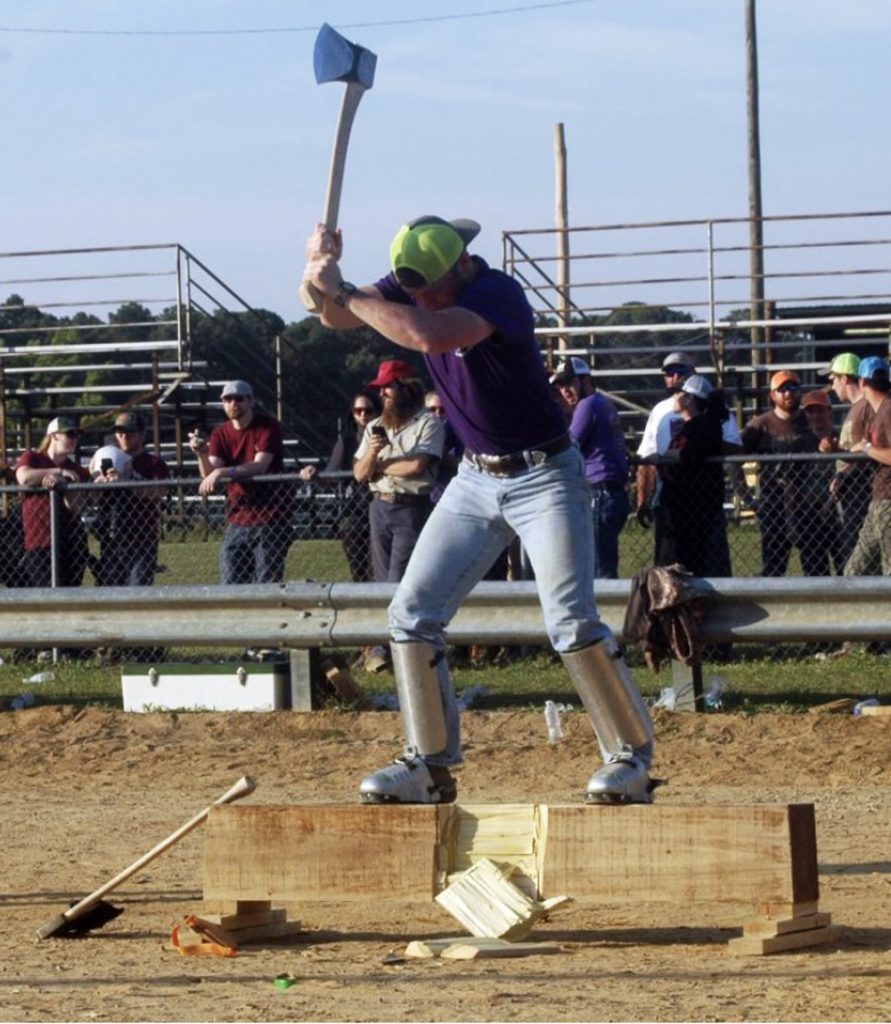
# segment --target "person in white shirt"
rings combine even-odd
[[[683,427],[683,417],[676,411],[674,396],[688,378],[697,371],[691,356],[677,351],[668,354],[662,362],[662,371],[669,394],[652,409],[649,415],[637,453],[641,460],[665,454],[669,449],[675,436]],[[654,525],[654,550],[659,552],[662,536],[659,502],[657,466],[640,463],[637,472],[637,518],[643,527]],[[710,566],[709,576],[732,576],[729,548],[724,535],[724,544],[717,544],[706,560]],[[742,447],[739,426],[731,415],[722,425],[725,454],[742,454]],[[734,488],[742,476],[741,467],[733,466]]]

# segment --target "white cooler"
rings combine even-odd
[[[125,711],[144,712],[159,710],[270,711],[290,707],[290,675],[288,662],[273,663],[233,662],[226,664],[161,663],[155,665],[130,663],[122,665],[123,707]]]

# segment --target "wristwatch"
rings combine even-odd
[[[358,289],[355,285],[350,282],[342,280],[333,298],[334,303],[343,308],[347,308],[350,298],[357,293]]]

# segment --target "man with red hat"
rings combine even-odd
[[[425,216],[403,225],[390,245],[391,274],[361,289],[344,280],[340,267],[342,236],[319,225],[308,243],[305,280],[322,295],[322,322],[339,329],[370,326],[401,347],[422,353],[447,417],[465,450],[458,470],[430,515],[389,608],[392,658],[406,737],[405,756],[362,780],[359,793],[365,802],[434,803],[455,801],[458,789],[450,770],[462,764],[458,708],[445,656],[445,628],[468,594],[508,543],[518,535],[533,568],[549,639],[565,663],[594,727],[604,762],[587,781],[586,796],[591,802],[648,803],[654,785],[649,776],[653,734],[651,718],[610,630],[600,619],[593,593],[594,533],[582,456],[567,431],[562,411],[554,400],[534,333],[534,314],[519,283],[466,250],[481,228],[476,222]]]
[[[783,460],[764,462],[759,465],[760,494],[757,506],[761,534],[762,576],[777,577],[785,575],[792,548],[797,546],[804,574],[810,576],[829,575],[829,538],[821,521],[821,503],[814,500],[814,460],[796,459],[792,456],[818,453],[819,441],[801,407],[801,382],[797,374],[790,370],[778,370],[770,378],[770,397],[773,408],[755,417],[747,424],[741,435],[745,453],[786,456]]]
[[[372,564],[375,582],[399,582],[422,529],[432,509],[430,494],[436,479],[436,471],[443,452],[444,430],[442,420],[426,411],[424,403],[425,391],[414,368],[404,360],[388,360],[380,363],[377,375],[368,385],[380,389],[382,414],[367,425],[356,452],[353,471],[356,482],[367,484],[374,497],[369,507]]]

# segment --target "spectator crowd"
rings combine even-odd
[[[734,573],[727,530],[729,498],[759,523],[761,576],[786,575],[794,551],[806,576],[891,573],[891,409],[888,361],[842,352],[817,374],[827,378],[827,387],[805,389],[793,369],[778,369],[769,379],[768,407],[740,426],[719,388],[684,352],[671,352],[660,362],[667,396],[652,408],[636,452],[630,454],[615,402],[599,388],[590,364],[576,355],[561,362],[550,375],[551,392],[584,459],[595,539],[595,577],[614,578],[635,573],[641,565],[620,566],[620,536],[631,516],[652,533],[652,565],[678,565],[697,576],[728,577]],[[111,434],[83,466],[78,421],[67,415],[52,418],[38,447],[23,451],[5,478],[22,489],[19,498],[9,494],[0,557],[7,586],[79,586],[90,571],[97,585],[151,586],[157,570],[168,463],[149,451],[143,416],[126,410],[115,417]],[[422,528],[464,455],[435,390],[427,390],[411,363],[392,358],[381,363],[376,376],[351,398],[329,458],[299,468],[298,483],[313,488],[334,474],[350,476],[340,492],[337,532],[354,582],[399,581]],[[218,557],[221,583],[281,582],[293,533],[294,477],[286,472],[283,426],[256,404],[249,381],[227,381],[220,394],[221,422],[208,435],[196,430],[188,440],[200,473],[199,495],[226,495],[226,529]],[[523,573],[522,553],[509,560],[507,547],[487,578],[515,578]],[[386,651],[364,651],[377,669],[387,664]],[[92,481],[93,489],[69,487]],[[830,458],[844,452],[861,458]]]

